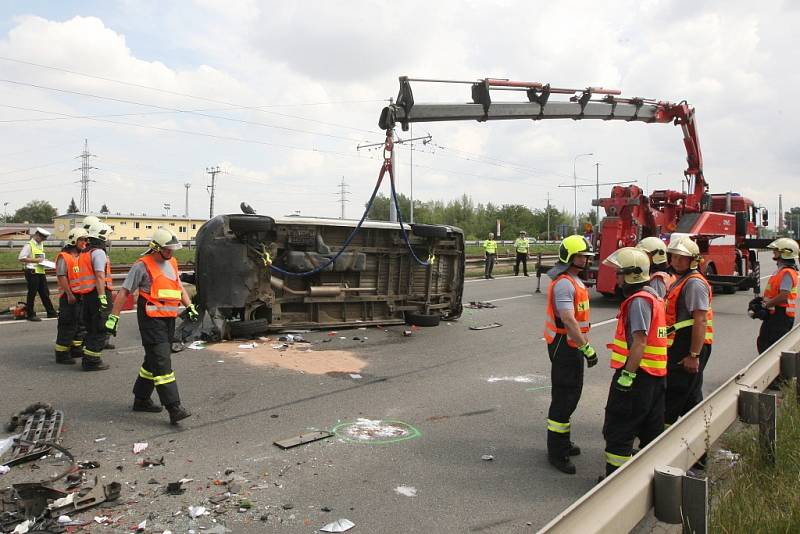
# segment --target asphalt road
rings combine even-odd
[[[545,450],[545,421],[549,400],[549,362],[541,335],[546,293],[534,294],[536,278],[509,277],[466,282],[465,301],[493,301],[497,309],[467,310],[460,320],[402,336],[403,327],[356,329],[330,336],[323,332],[306,335],[315,350],[348,350],[367,363],[358,379],[344,373],[325,375],[249,364],[238,355],[208,349],[177,353],[173,361],[185,405],[195,413],[178,428],[169,426],[164,415],[130,413],[131,389],[142,355],[134,315],[123,315],[116,350],[106,354],[112,369],[98,374],[53,364],[55,321],[0,323],[0,414],[4,418],[36,401],[51,402],[67,413],[63,442],[82,460],[97,460],[101,467],[91,473],[124,483],[120,505],[102,512],[117,520],[119,530],[147,518],[153,533],[169,527],[174,533],[222,522],[233,532],[311,532],[340,517],[352,520],[360,532],[500,532],[536,530],[592,487],[604,467],[601,427],[610,376],[607,350],[601,351],[601,364],[587,371],[583,396],[572,421],[573,438],[583,449],[576,476],[562,475],[547,464]],[[712,391],[753,358],[758,324],[744,314],[750,293],[715,296],[715,346],[706,374],[706,391]],[[417,437],[386,443],[355,443],[338,436],[284,451],[271,443],[314,429],[328,429],[361,418],[407,423]],[[239,513],[235,495],[219,507],[221,512],[189,521],[186,506],[203,504],[213,510],[206,498],[226,490],[211,481],[244,476],[242,493],[254,507]],[[593,295],[591,341],[598,348],[611,340],[617,305]],[[141,440],[150,444],[144,455],[165,458],[165,467],[138,468],[130,447]],[[32,472],[29,465],[14,468],[0,483],[36,479],[55,468],[46,464]],[[161,495],[164,484],[185,477],[193,479],[183,496]],[[476,332],[468,327],[499,321],[503,326]],[[415,497],[397,492],[401,486],[415,488]],[[774,270],[764,262],[764,273]]]

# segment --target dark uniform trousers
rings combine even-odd
[[[689,355],[691,343],[691,326],[676,332],[674,343],[668,350],[667,385],[665,411],[665,423],[670,426],[680,417],[688,412],[703,400],[702,388],[703,384],[703,373],[711,354],[711,345],[704,344],[699,354],[700,366],[698,373],[687,373],[679,363],[682,358]]]
[[[664,429],[665,392],[666,378],[653,376],[639,369],[630,391],[624,392],[618,390],[615,386],[622,369],[617,369],[612,379],[605,411],[605,419],[603,427],[607,455],[606,474],[610,474],[631,457],[635,438],[639,438],[639,447],[642,448],[655,439]]]
[[[140,296],[137,302],[137,314],[138,324],[145,353],[144,360],[133,388],[134,396],[138,399],[149,399],[155,389],[163,406],[170,406],[180,403],[180,398],[171,361],[171,345],[175,329],[175,318],[156,318],[147,316],[145,310],[146,300]]]
[[[552,343],[548,344],[548,353],[551,363],[551,402],[548,413],[548,424],[547,441],[548,455],[554,458],[567,458],[571,446],[570,435],[570,419],[577,406],[581,396],[584,377],[584,357],[579,350],[568,345],[566,334],[556,334]]]
[[[485,253],[485,278],[489,278],[492,274],[496,259],[496,254],[492,253]]]
[[[27,284],[27,289],[26,310],[28,317],[36,316],[34,302],[37,292],[48,315],[53,315],[55,311],[49,295],[49,290],[46,278],[46,274],[36,274],[33,269],[24,268],[24,274]]]
[[[517,252],[516,255],[516,261],[514,271],[515,276],[519,274],[519,268],[520,264],[522,262],[524,275],[528,275],[527,264],[527,253]]]
[[[74,295],[76,299],[76,303],[69,303],[66,295],[62,295],[59,299],[59,307],[57,325],[56,351],[61,352],[71,351],[74,353],[82,352],[81,348],[83,343],[83,338],[81,334],[81,325],[82,303],[81,295]]]
[[[794,317],[790,317],[786,315],[786,308],[782,307],[776,307],[774,314],[770,313],[766,319],[762,322],[757,340],[757,348],[759,355],[791,330],[794,324]]]
[[[90,361],[101,357],[108,338],[108,334],[105,329],[105,323],[108,317],[109,310],[101,310],[101,305],[98,296],[97,290],[95,288],[89,293],[82,295],[82,310],[83,325],[86,330],[84,341],[84,357],[88,357]],[[107,289],[105,291],[107,300],[110,306],[113,301],[111,291]]]

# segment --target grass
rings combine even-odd
[[[113,265],[117,265],[132,264],[140,257],[141,253],[145,251],[145,247],[134,247],[130,248],[120,247],[112,247],[110,250],[110,258]],[[21,264],[17,260],[20,249],[7,250],[0,250],[0,269],[8,269],[21,268]],[[183,263],[193,261],[194,257],[194,249],[189,250],[185,248],[176,251],[175,256],[179,263]],[[47,258],[53,261],[60,251],[60,248],[45,248]]]
[[[732,432],[723,437],[722,445],[741,457],[735,466],[722,468],[719,462],[712,465],[711,473],[712,479],[718,479],[712,500],[711,519],[708,532],[733,533],[781,533],[798,532],[800,528],[800,448],[800,411],[793,383],[783,388],[779,403],[777,425],[777,454],[775,466],[768,465],[763,458],[758,444],[758,427],[749,425],[741,430]]]

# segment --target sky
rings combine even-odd
[[[441,1],[260,2],[252,0],[128,0],[84,2],[6,0],[0,4],[0,200],[9,214],[32,199],[48,200],[63,214],[72,198],[80,199],[80,155],[87,139],[91,160],[89,206],[95,212],[105,203],[112,213],[157,214],[184,214],[185,184],[189,184],[189,216],[208,216],[210,168],[217,167],[215,213],[236,212],[245,200],[260,214],[339,217],[344,188],[346,217],[359,219],[382,164],[381,149],[358,147],[385,140],[377,120],[388,99],[397,95],[399,76],[461,80],[490,77],[539,82],[570,88],[597,86],[620,89],[624,95],[687,103],[695,107],[705,173],[712,192],[736,191],[769,208],[773,222],[782,193],[784,208],[800,205],[797,173],[800,154],[796,133],[800,112],[793,93],[800,84],[800,49],[793,31],[800,25],[800,3],[789,1],[622,0],[609,2]],[[668,124],[519,120],[515,121],[415,124],[412,136],[432,136],[429,144],[403,145],[397,155],[399,191],[418,200],[450,200],[466,194],[476,203],[518,204],[541,210],[549,200],[557,208],[573,210],[572,179],[574,166],[580,184],[636,180],[643,188],[680,190],[686,156],[679,127]],[[468,85],[412,84],[417,102],[467,102],[470,97]],[[578,211],[590,211],[594,186],[577,190]],[[611,186],[601,186],[601,196],[608,196]]]

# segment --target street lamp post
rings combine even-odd
[[[577,192],[578,188],[577,186],[576,163],[578,158],[584,156],[593,156],[593,153],[583,153],[575,156],[573,160],[573,181],[574,203],[574,234],[578,234],[578,224],[577,201]]]
[[[6,224],[7,224],[7,207],[9,203],[10,202],[4,202],[3,207],[4,205],[4,210],[3,223]]]
[[[656,172],[654,173],[650,173],[646,175],[646,179],[645,194],[649,196],[649,177],[652,176],[660,176],[663,174],[660,172]]]

